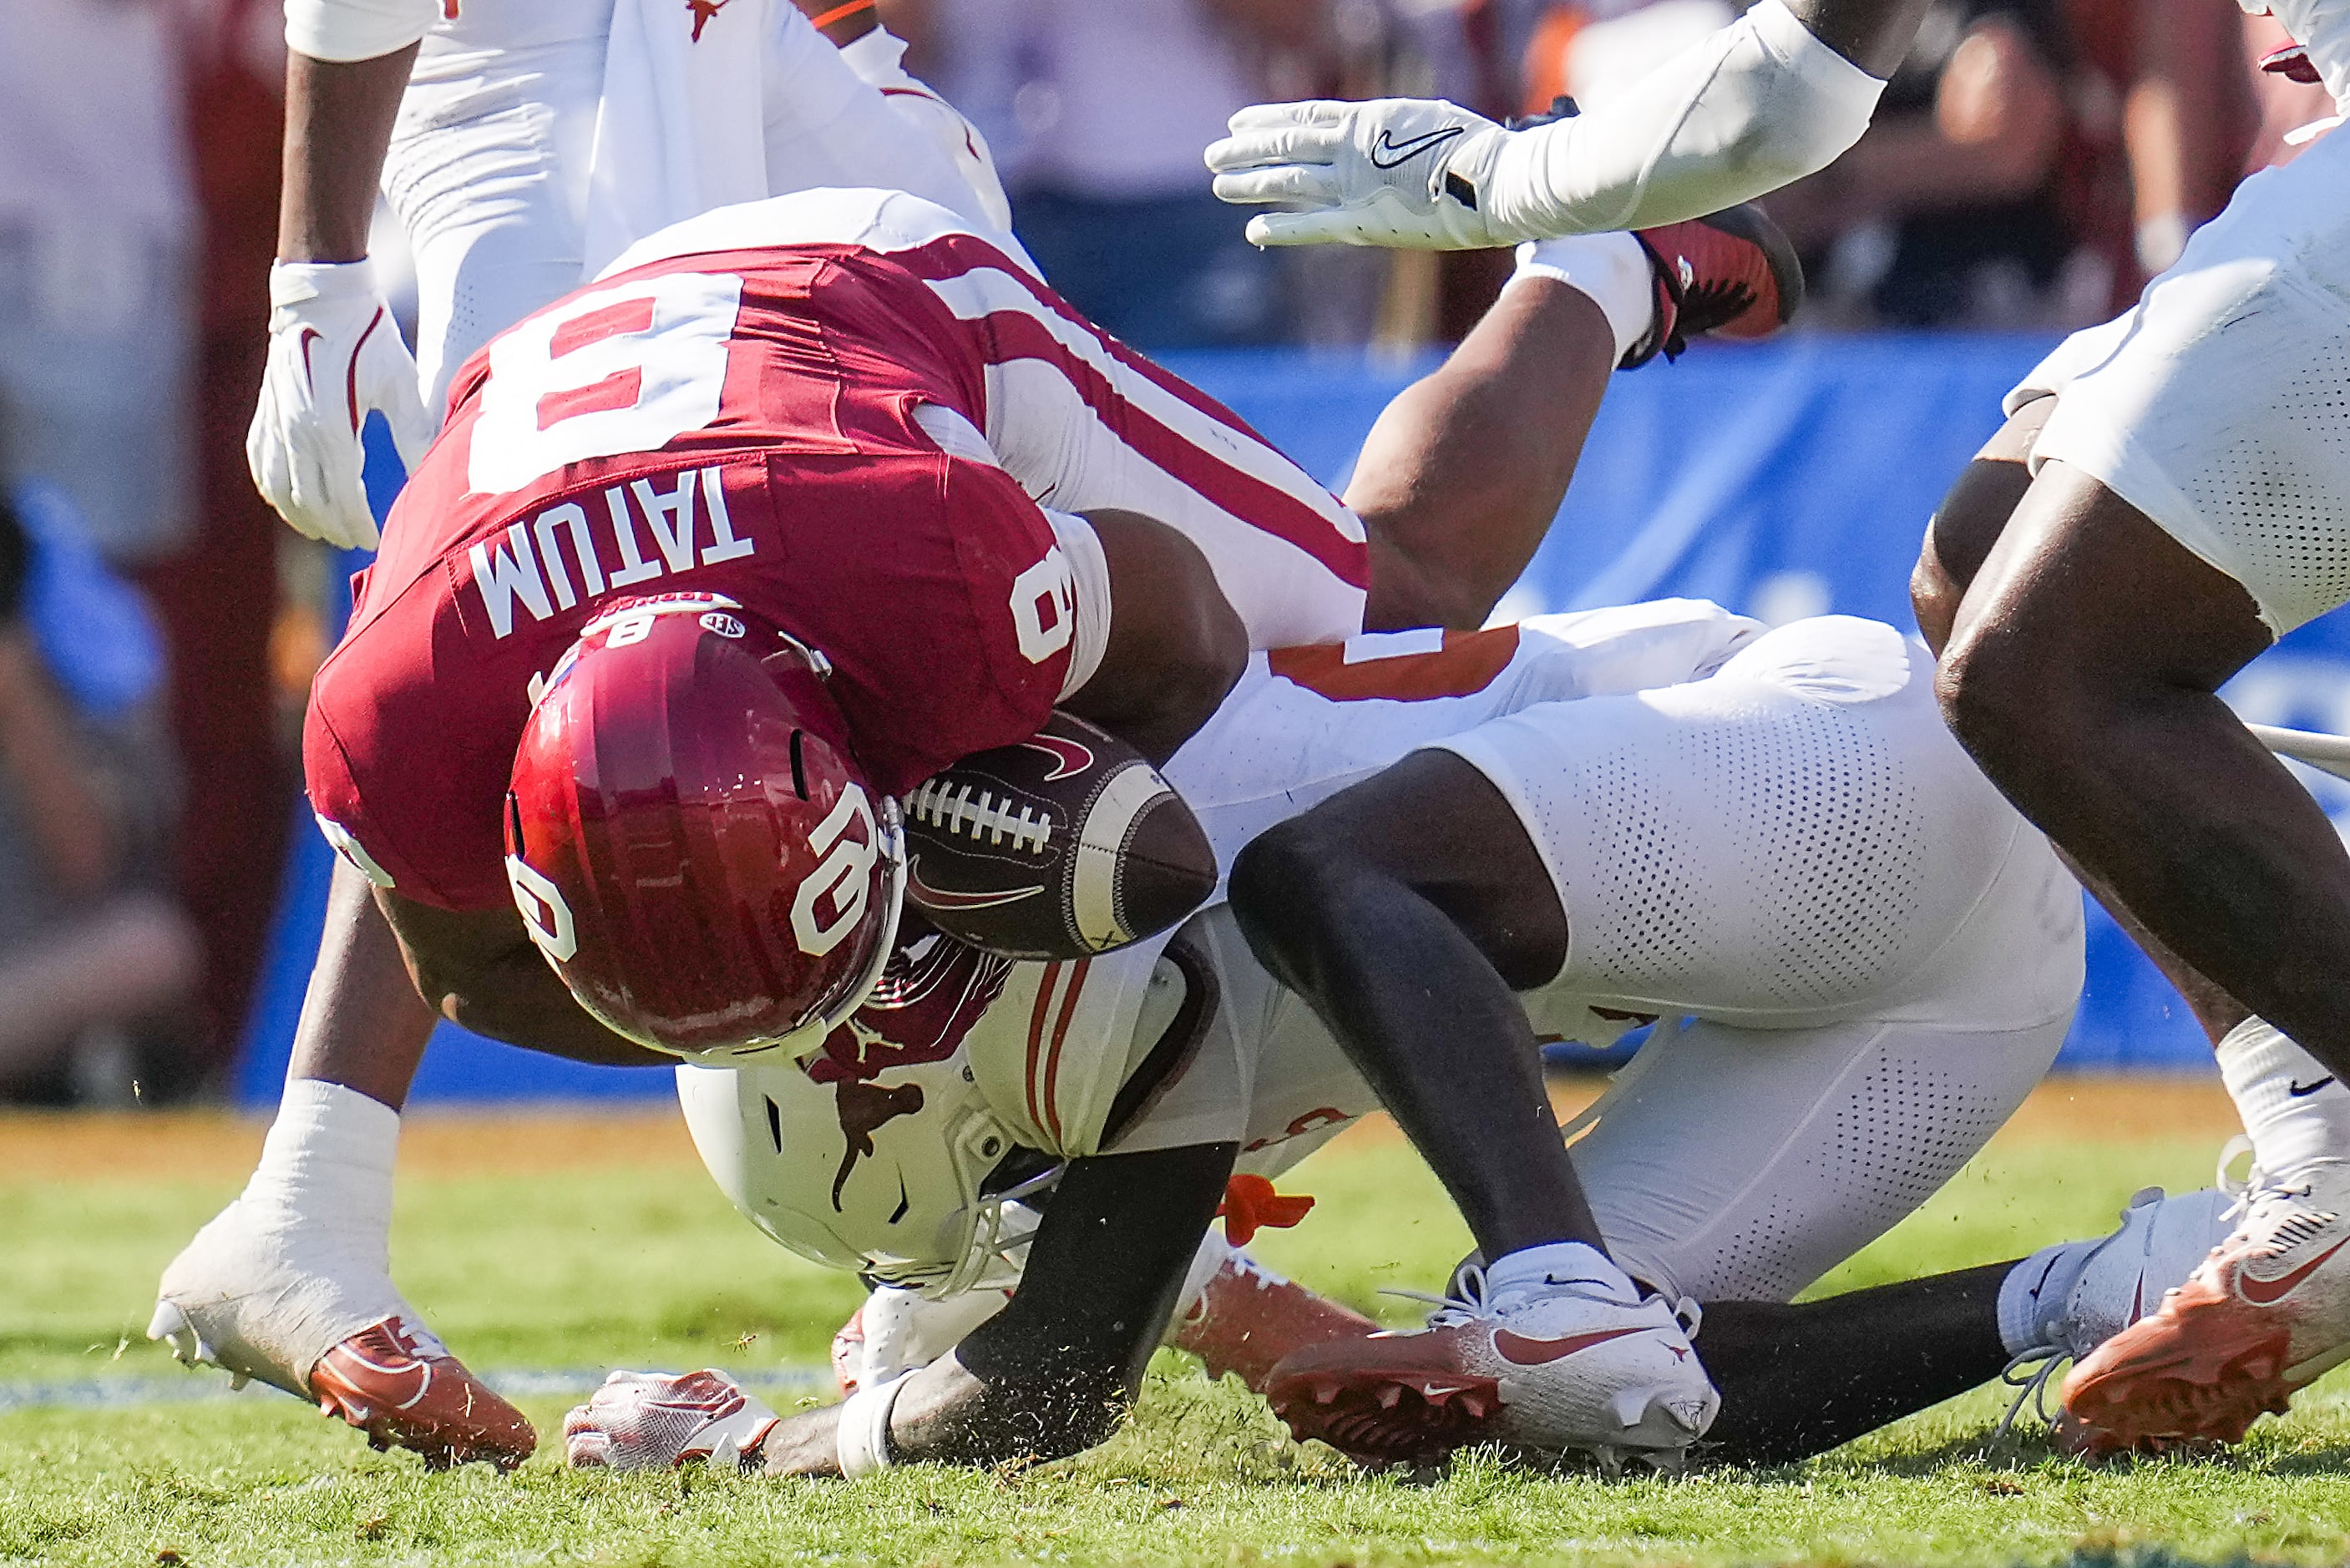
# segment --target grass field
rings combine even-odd
[[[511,1479],[477,1468],[436,1477],[269,1390],[226,1397],[218,1375],[184,1373],[140,1336],[160,1266],[240,1183],[260,1142],[255,1124],[197,1116],[0,1121],[0,1561],[151,1564],[879,1562],[1350,1563],[1538,1560],[1604,1563],[2338,1562],[2350,1555],[2350,1379],[2326,1382],[2225,1460],[2091,1469],[2052,1457],[2035,1432],[1988,1447],[2001,1401],[1985,1390],[1805,1466],[1627,1482],[1531,1477],[1470,1461],[1434,1486],[1357,1476],[1328,1451],[1288,1444],[1258,1402],[1166,1354],[1129,1431],[1097,1455],[1013,1478],[913,1468],[851,1486],[689,1475],[577,1476],[541,1456]],[[717,1365],[775,1385],[778,1404],[817,1392],[808,1377],[858,1290],[766,1244],[711,1189],[671,1116],[411,1118],[395,1243],[402,1284],[462,1355],[513,1388],[545,1434],[602,1367]],[[2047,1240],[2102,1231],[2137,1185],[2200,1186],[2230,1123],[2216,1087],[2055,1083],[1935,1202],[1822,1285],[1826,1291],[2014,1255]],[[1426,1173],[1389,1131],[1368,1127],[1343,1138],[1286,1182],[1323,1200],[1301,1229],[1260,1238],[1270,1261],[1390,1321],[1409,1314],[1379,1286],[1436,1287],[1465,1241]]]

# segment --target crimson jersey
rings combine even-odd
[[[548,671],[595,611],[628,596],[684,588],[729,595],[825,655],[858,752],[879,788],[896,795],[958,757],[1033,734],[1063,691],[1073,632],[1072,577],[1048,519],[1000,466],[943,452],[912,417],[923,403],[984,423],[983,353],[972,331],[896,259],[851,244],[722,251],[660,260],[603,279],[521,322],[473,358],[452,383],[448,424],[392,510],[380,557],[359,580],[351,628],[315,680],[304,737],[308,794],[329,836],[377,880],[424,902],[466,910],[506,902],[500,810],[536,678]]]

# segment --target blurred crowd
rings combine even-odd
[[[262,368],[276,192],[283,47],[276,0],[0,0],[0,1101],[159,1103],[220,1086],[241,1041],[297,818],[295,750],[301,699],[326,643],[327,586],[343,566],[278,524],[251,490],[241,445]],[[1507,275],[1507,255],[1252,250],[1239,214],[1211,197],[1199,154],[1241,105],[1295,97],[1441,96],[1502,119],[1592,102],[1733,16],[1734,0],[881,0],[887,23],[913,44],[910,66],[948,92],[986,131],[1007,180],[1022,238],[1065,294],[1113,331],[1149,349],[1302,343],[1408,348],[1458,334]],[[2114,314],[2253,169],[2293,154],[2289,132],[2332,111],[2322,91],[2259,69],[2283,35],[2228,0],[1939,0],[1868,135],[1835,165],[1771,200],[1814,280],[1810,327],[2056,330]]]
[[[1736,15],[1729,0],[882,0],[891,25],[914,41],[912,62],[981,124],[1004,169],[1024,237],[1058,286],[1111,328],[1149,348],[1279,342],[1419,341],[1471,319],[1503,274],[1496,259],[1253,254],[1200,181],[1198,153],[1235,107],[1273,98],[1442,96],[1500,119],[1547,112],[1562,95],[1587,107]],[[2226,0],[1938,0],[1866,140],[1835,166],[1769,203],[1802,248],[1815,285],[1814,327],[2069,328],[2109,317],[2220,207],[2241,174],[2291,153],[2282,134],[2333,110],[2322,91],[2257,69],[2284,35]]]

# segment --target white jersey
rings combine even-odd
[[[1379,661],[1326,651],[1284,679],[1278,656],[1176,763],[1224,862],[1249,837],[1418,746],[1451,750],[1482,771],[1510,801],[1555,878],[1570,932],[1561,973],[1522,997],[1538,1035],[1611,1041],[1636,1013],[1665,1018],[1605,1097],[1571,1128],[1576,1166],[1612,1252],[1638,1279],[1701,1299],[1786,1300],[1916,1208],[1973,1156],[2047,1071],[2068,1027],[2084,974],[2081,894],[2045,842],[1985,782],[1940,723],[1927,650],[1879,623],[1830,616],[1772,630],[1685,602],[1532,621],[1473,694],[1481,637],[1448,639],[1445,651]],[[1016,1039],[974,1030],[970,1064],[1005,1122],[1067,1154],[1239,1142],[1241,1168],[1271,1176],[1293,1165],[1377,1101],[1311,1010],[1262,971],[1224,907],[1195,916],[1177,940],[1204,959],[1218,1003],[1189,1061],[1139,1103],[1090,1086],[1087,1048],[1121,1082],[1143,1064],[1177,1011],[1175,965],[1156,964],[1138,1025],[1125,1023],[1114,980],[1092,1012],[1076,965],[1033,989]],[[1087,1115],[1105,1101],[1125,1120],[1101,1128]],[[1059,1114],[1058,1130],[1035,1127],[1031,1106]],[[1461,694],[1399,701],[1397,689]]]
[[[1529,620],[1475,633],[1413,631],[1363,636],[1344,643],[1258,654],[1216,715],[1173,758],[1164,772],[1200,818],[1223,871],[1254,836],[1421,747],[1529,706],[1670,685],[1706,672],[1763,628],[1702,601],[1671,600]],[[1094,961],[1015,966],[998,1005],[970,1035],[971,1064],[982,1089],[1024,1144],[1069,1157],[1102,1152],[1117,1097],[1159,1038],[1155,1030],[1137,1027],[1156,978],[1162,1000],[1152,1017],[1170,1016],[1180,984],[1173,963],[1161,961],[1171,934]],[[1183,1143],[1238,1136],[1243,1105],[1222,1086],[1204,1092],[1224,1103],[1201,1119],[1183,1109],[1205,1088],[1205,1059],[1255,1060],[1273,1016],[1254,1002],[1269,984],[1226,927],[1198,915],[1183,933],[1211,966],[1222,1001],[1186,1079],[1195,1091],[1162,1098],[1152,1117],[1154,1131]],[[1611,1039],[1623,1026],[1586,1016],[1576,1036]]]
[[[1555,879],[1571,934],[1562,973],[1523,998],[1537,1033],[1610,1041],[1635,1012],[1672,1014],[1575,1129],[1576,1167],[1617,1261],[1659,1290],[1711,1300],[1787,1299],[1931,1196],[2012,1112],[2055,1056],[2083,972],[2081,897],[2045,844],[1983,782],[1938,720],[1925,650],[1881,624],[1831,616],[1771,631],[1706,604],[1671,600],[1465,634],[1407,633],[1259,657],[1220,713],[1170,765],[1225,866],[1250,838],[1415,750],[1439,745],[1479,767],[1513,804]],[[932,1239],[969,1236],[996,1136],[1054,1159],[1232,1141],[1243,1168],[1275,1175],[1376,1103],[1314,1012],[1265,974],[1219,899],[1174,933],[1088,962],[1015,965],[968,954],[969,975],[934,995],[909,982],[905,1006],[868,1009],[812,1064],[680,1070],[689,1118],[722,1185],[779,1241],[882,1276],[937,1283],[965,1259]],[[950,1188],[925,1177],[950,1135],[975,1159]]]
[[[837,51],[787,0],[733,0],[694,6],[671,0],[486,0],[431,17],[384,163],[384,189],[414,251],[419,300],[417,358],[428,400],[438,400],[457,367],[492,336],[588,280],[630,244],[667,225],[718,206],[818,187],[865,186],[904,191],[944,205],[993,235],[1005,209],[982,143],[941,138],[951,111],[904,72],[887,41]],[[335,11],[335,0],[309,0],[308,9]]]

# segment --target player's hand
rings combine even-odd
[[[1510,243],[1512,236],[1497,234],[1478,208],[1478,195],[1508,134],[1502,125],[1442,101],[1392,99],[1357,102],[1320,100],[1250,107],[1231,117],[1228,138],[1211,144],[1204,154],[1218,198],[1238,204],[1289,203],[1304,210],[1258,214],[1249,221],[1245,236],[1259,246],[1332,243],[1412,249],[1484,248]]]
[[[671,1468],[694,1459],[744,1468],[779,1420],[775,1413],[718,1371],[706,1369],[680,1375],[613,1371],[588,1402],[567,1414],[564,1428],[567,1461],[573,1467],[631,1470]]]
[[[271,270],[270,348],[261,392],[245,445],[249,467],[258,492],[296,531],[345,548],[375,548],[380,534],[364,493],[359,431],[369,410],[383,413],[403,463],[414,470],[437,428],[418,390],[418,370],[365,261],[347,264],[278,263]]]

